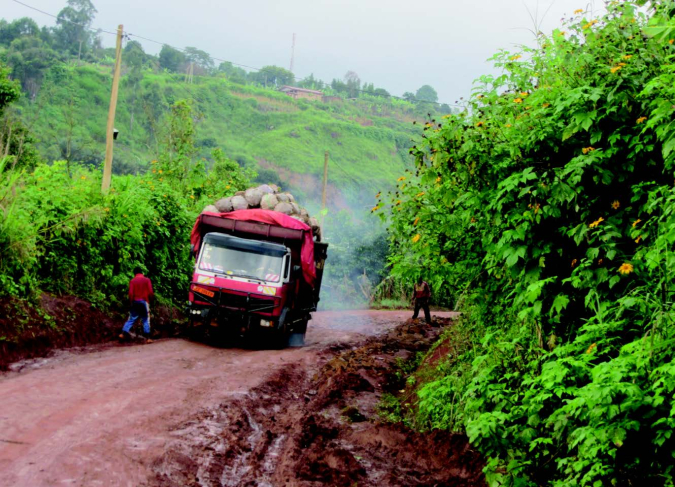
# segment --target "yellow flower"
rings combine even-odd
[[[616,210],[619,209],[620,205],[620,202],[618,200],[614,200],[611,205],[612,208]]]
[[[190,195],[190,198],[193,199],[195,198],[194,195]]]
[[[421,237],[421,235],[420,234],[416,234],[412,239],[412,242],[415,243],[419,241]]]
[[[402,181],[406,179],[404,176],[402,176],[397,179],[398,182]]]
[[[520,92],[520,94],[522,97],[526,97],[530,95],[529,94],[528,92]]]
[[[632,227],[635,228],[637,224],[638,225],[642,220],[640,219],[635,220],[632,224]]]
[[[401,204],[401,200],[397,200],[395,204],[397,206]]]
[[[587,29],[598,23],[598,21],[597,20],[593,20],[583,26],[583,29]]]
[[[522,98],[516,98],[512,101],[514,101],[514,103],[522,103],[523,99],[522,101]]]
[[[378,192],[375,196],[375,198],[380,198],[381,194],[381,192]]]
[[[638,244],[639,244],[642,239],[642,238],[643,237],[639,236],[635,239],[635,243]]]
[[[603,223],[604,219],[605,218],[600,217],[599,219],[595,221],[590,224],[589,223],[589,228],[594,228],[599,226],[602,221]]]
[[[582,9],[578,9],[574,11],[575,16],[577,14],[583,13],[585,11]]]
[[[544,107],[542,108],[546,108],[550,106],[550,103],[544,103],[542,106]]]
[[[597,344],[596,343],[592,343],[588,348],[586,352],[586,354],[590,354],[591,353],[597,348]]]
[[[582,151],[583,154],[587,154],[595,150],[593,147],[586,147],[588,148],[583,148]]]
[[[646,121],[647,119],[648,118],[643,116],[641,117],[640,117],[636,120],[637,124],[640,124]]]
[[[571,266],[572,268],[575,267],[575,266],[577,263],[578,262],[577,259],[573,259],[571,262]]]
[[[628,60],[632,58],[634,56],[630,55],[625,55],[624,54],[623,59]]]
[[[675,39],[670,39],[668,42],[668,44],[672,45],[675,41]]]
[[[441,177],[440,176],[436,178],[436,183],[439,184],[440,184],[441,180]]]
[[[153,168],[152,173],[156,173],[156,170],[154,169]]]
[[[624,263],[618,268],[619,273],[624,274],[622,275],[627,275],[633,272],[634,268],[632,264],[628,263]]]
[[[371,209],[371,213],[376,211],[379,210],[379,206],[375,205],[377,206],[375,206]]]
[[[480,127],[484,125],[484,123],[485,122],[481,121],[477,123],[476,126],[476,127]]]
[[[610,69],[611,73],[613,74],[620,70],[621,68],[621,66],[615,66]]]
[[[424,195],[425,193],[426,192],[421,192],[417,194],[416,197],[420,197]]]
[[[414,220],[413,225],[415,226],[417,225],[420,219],[420,217],[418,217]]]
[[[519,59],[523,56],[519,55],[515,55],[509,58],[512,61],[514,61]]]
[[[504,126],[508,128],[512,127],[512,125],[508,123]]]
[[[161,169],[157,172],[160,174],[164,173],[163,172]]]

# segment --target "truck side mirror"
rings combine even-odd
[[[301,266],[295,265],[293,267],[293,275],[294,277],[298,277],[302,274],[302,270]]]

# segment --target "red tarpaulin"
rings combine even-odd
[[[248,210],[238,210],[225,213],[203,212],[202,215],[209,215],[227,219],[264,223],[291,229],[300,230],[304,231],[304,240],[302,243],[300,257],[302,270],[305,281],[313,287],[316,276],[316,272],[314,258],[314,248],[312,232],[310,227],[303,222],[282,213],[270,210],[258,209],[250,209]],[[199,229],[201,220],[201,215],[199,216],[193,228],[190,240],[195,249],[199,249],[201,237]]]

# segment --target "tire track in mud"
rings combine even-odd
[[[201,413],[175,430],[164,454],[151,464],[156,477],[149,484],[156,487],[199,486],[299,486],[322,485],[344,486],[485,485],[482,473],[483,461],[470,448],[466,437],[438,431],[427,434],[416,433],[401,425],[381,423],[377,413],[377,405],[383,392],[392,392],[400,387],[391,370],[395,363],[429,347],[440,331],[409,321],[381,337],[370,339],[358,347],[342,350],[336,345],[323,351],[321,358],[312,368],[289,364],[272,373],[266,381],[248,392]],[[345,407],[358,413],[353,423],[344,417]]]

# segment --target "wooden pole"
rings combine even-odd
[[[322,210],[326,208],[326,200],[327,184],[328,172],[329,152],[325,150],[324,171],[323,179],[322,196]]]
[[[114,132],[114,125],[117,101],[121,63],[122,47],[123,25],[119,24],[118,28],[116,44],[116,57],[108,118],[107,122],[106,143],[106,152],[104,166],[102,185],[102,191],[105,195],[109,191],[111,182]]]

